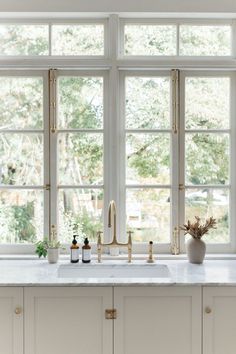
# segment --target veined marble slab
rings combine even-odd
[[[156,261],[154,268],[159,264],[167,266],[170,274],[168,277],[157,277],[151,276],[149,272],[147,277],[128,276],[124,277],[94,276],[93,278],[90,270],[89,277],[62,277],[58,272],[59,267],[69,269],[72,265],[67,261],[62,261],[54,265],[48,264],[47,260],[0,260],[0,286],[183,286],[202,286],[236,286],[236,260],[207,260],[201,265],[190,264],[185,260],[166,260]],[[110,261],[106,260],[102,263],[109,267],[123,267],[128,270],[130,266],[126,261]],[[144,275],[144,268],[148,264],[144,261],[134,261],[135,268],[140,267],[140,274]],[[79,268],[85,266],[80,263],[72,266]],[[96,265],[96,261],[93,261],[91,269]],[[97,264],[98,267],[102,266]]]

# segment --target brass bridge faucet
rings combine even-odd
[[[98,232],[97,248],[98,260],[99,264],[101,261],[101,257],[102,247],[127,247],[128,249],[128,262],[131,263],[132,255],[132,239],[131,235],[132,233],[130,230],[128,233],[128,242],[126,243],[121,243],[117,241],[116,230],[116,206],[114,201],[112,200],[109,205],[108,214],[108,227],[113,229],[112,230],[112,242],[108,243],[102,243],[101,238],[101,231]]]

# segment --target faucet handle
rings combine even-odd
[[[153,256],[153,241],[149,241],[148,254],[147,264],[148,263],[153,263],[155,262]]]

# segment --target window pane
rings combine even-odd
[[[101,184],[103,183],[103,135],[95,133],[88,134],[86,133],[70,133],[66,134],[59,134],[58,144],[59,142],[59,183],[66,185]]]
[[[196,134],[187,134],[186,137],[185,155],[186,159],[186,184],[229,184],[229,134],[212,134],[198,133]]]
[[[217,219],[217,229],[213,230],[212,228],[204,237],[204,240],[208,243],[225,243],[229,242],[229,191],[225,189],[212,189],[208,188],[204,189],[196,189],[186,190],[185,201],[185,220],[194,220],[196,215],[204,219],[208,218],[212,216]]]
[[[156,55],[176,55],[176,26],[172,25],[144,25],[131,24],[125,25],[124,32],[124,55],[149,55],[151,56]]]
[[[32,134],[0,133],[0,176],[1,184],[18,185],[43,185],[43,134]]]
[[[127,229],[130,229],[134,231],[132,238],[134,242],[149,242],[150,240],[161,243],[170,243],[170,190],[166,189],[128,189],[126,193],[126,207]]]
[[[185,79],[185,113],[186,129],[225,129],[229,128],[230,114],[230,78],[224,77],[190,77]]]
[[[34,78],[18,77],[0,77],[0,129],[43,129],[43,79],[38,77]]]
[[[103,189],[65,189],[59,191],[59,236],[60,240],[67,243],[71,243],[73,232],[76,232],[79,236],[80,243],[84,237],[88,237],[92,241],[97,241],[97,231],[103,231],[103,223],[102,219],[103,209]]]
[[[180,55],[193,56],[224,56],[231,55],[231,26],[226,26],[190,25],[180,25]]]
[[[170,77],[126,77],[126,128],[131,129],[155,129],[170,128]]]
[[[55,55],[104,55],[104,25],[98,24],[85,24],[77,25],[72,24],[68,25],[52,25],[52,54]]]
[[[0,243],[33,243],[38,240],[43,238],[43,227],[44,223],[43,216],[43,191],[10,190],[2,190],[0,193]]]
[[[49,55],[49,32],[48,25],[26,24],[28,25],[15,24],[17,25],[4,24],[0,24],[0,55]]]
[[[170,184],[170,135],[168,134],[127,134],[126,155],[126,184]]]
[[[91,128],[95,129],[103,127],[103,77],[60,77],[58,85],[59,102],[58,113],[59,119],[58,123],[60,128],[68,128],[72,129],[77,128],[83,128],[87,129]]]

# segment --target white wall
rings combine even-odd
[[[175,12],[182,13],[186,12],[195,13],[212,13],[236,13],[236,0],[0,0],[0,12],[78,12],[147,12],[166,13]]]

